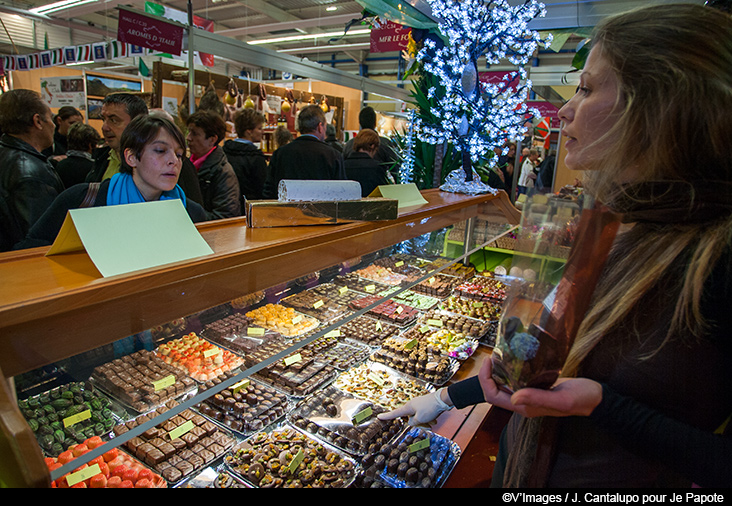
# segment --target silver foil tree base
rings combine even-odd
[[[440,186],[440,190],[448,192],[459,193],[473,195],[485,194],[489,193],[495,195],[499,191],[482,182],[480,177],[474,169],[472,181],[466,181],[466,172],[461,168],[453,171],[449,174],[444,183]]]

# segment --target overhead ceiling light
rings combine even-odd
[[[322,33],[310,34],[304,35],[286,36],[268,39],[263,39],[248,41],[248,44],[255,45],[268,44],[272,43],[293,42],[329,37],[330,38],[335,37],[348,36],[365,35],[370,34],[371,29],[361,29],[359,30],[350,30],[347,32],[342,31]]]
[[[36,14],[46,15],[55,12],[90,3],[96,2],[98,0],[64,0],[46,5],[29,9],[29,12]]]
[[[336,11],[338,7],[336,6],[328,6],[325,10],[329,12]]]

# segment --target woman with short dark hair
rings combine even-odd
[[[380,137],[376,131],[369,129],[362,129],[354,139],[353,146],[353,151],[344,161],[346,175],[347,179],[357,181],[360,183],[362,191],[362,197],[367,197],[380,185],[390,184],[388,172],[384,166],[374,159],[374,156],[378,150],[380,145]]]
[[[191,115],[186,122],[188,133],[186,138],[190,152],[190,160],[196,168],[203,197],[203,206],[211,220],[241,216],[241,193],[236,175],[223,150],[219,144],[226,136],[226,126],[222,117],[214,113],[201,110]]]
[[[93,127],[82,122],[77,122],[70,126],[67,134],[68,148],[66,152],[66,157],[58,162],[56,166],[56,171],[67,189],[77,184],[84,182],[88,174],[94,167],[95,163],[92,154],[97,145],[101,141],[101,136]]]
[[[62,192],[30,230],[25,239],[15,249],[20,249],[52,244],[58,233],[69,210],[84,207],[95,207],[126,204],[171,199],[180,199],[193,222],[207,221],[206,211],[198,204],[188,198],[177,183],[185,153],[185,140],[178,127],[165,118],[148,115],[141,115],[132,120],[125,129],[121,137],[120,146],[122,157],[120,171],[111,178],[98,183],[86,183],[78,184]]]

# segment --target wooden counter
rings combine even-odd
[[[423,192],[427,204],[403,210],[396,220],[377,222],[357,222],[339,225],[248,229],[244,217],[201,224],[197,228],[215,253],[193,260],[106,278],[100,275],[86,253],[74,253],[45,257],[48,247],[0,254],[0,375],[9,378],[99,347],[191,314],[226,303],[238,297],[271,287],[451,225],[475,217],[497,222],[517,224],[521,215],[510,203],[506,194],[472,196],[429,190]],[[453,412],[438,427],[441,433],[456,440],[461,447],[466,448],[488,411],[488,404]],[[13,404],[14,400],[4,389],[0,394],[2,442],[9,442],[30,430]],[[456,380],[477,373],[483,353],[478,353],[462,367]],[[2,453],[3,461],[17,467],[28,455],[15,448]],[[24,483],[42,487],[44,467],[36,462]]]

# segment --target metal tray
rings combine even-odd
[[[328,488],[348,488],[360,471],[360,465],[351,457],[330,445],[318,441],[288,424],[283,424],[268,431],[261,431],[234,446],[224,458],[226,468],[252,486],[262,488],[281,488],[301,485],[306,486],[322,486]],[[309,455],[295,470],[298,474],[295,478],[288,466],[292,458],[292,450],[298,449],[295,454],[301,449]],[[316,458],[320,462],[325,462],[325,468],[319,477],[307,473],[307,459]],[[251,476],[250,461],[257,454],[259,474]],[[260,473],[272,472],[273,480],[263,484],[265,477]],[[259,475],[259,481],[254,477]],[[281,471],[283,477],[278,476]],[[273,474],[277,473],[276,479]]]
[[[407,375],[430,383],[438,387],[446,384],[458,370],[460,366],[460,362],[453,358],[438,354],[436,355],[432,354],[427,356],[426,364],[412,364],[408,353],[394,352],[383,346],[371,356],[371,360],[382,363]],[[386,346],[393,343],[397,346],[401,346],[412,341],[399,336],[385,341],[384,345]],[[444,371],[439,376],[434,378],[426,369],[434,367],[438,368],[444,367]],[[426,344],[417,340],[418,346]]]

